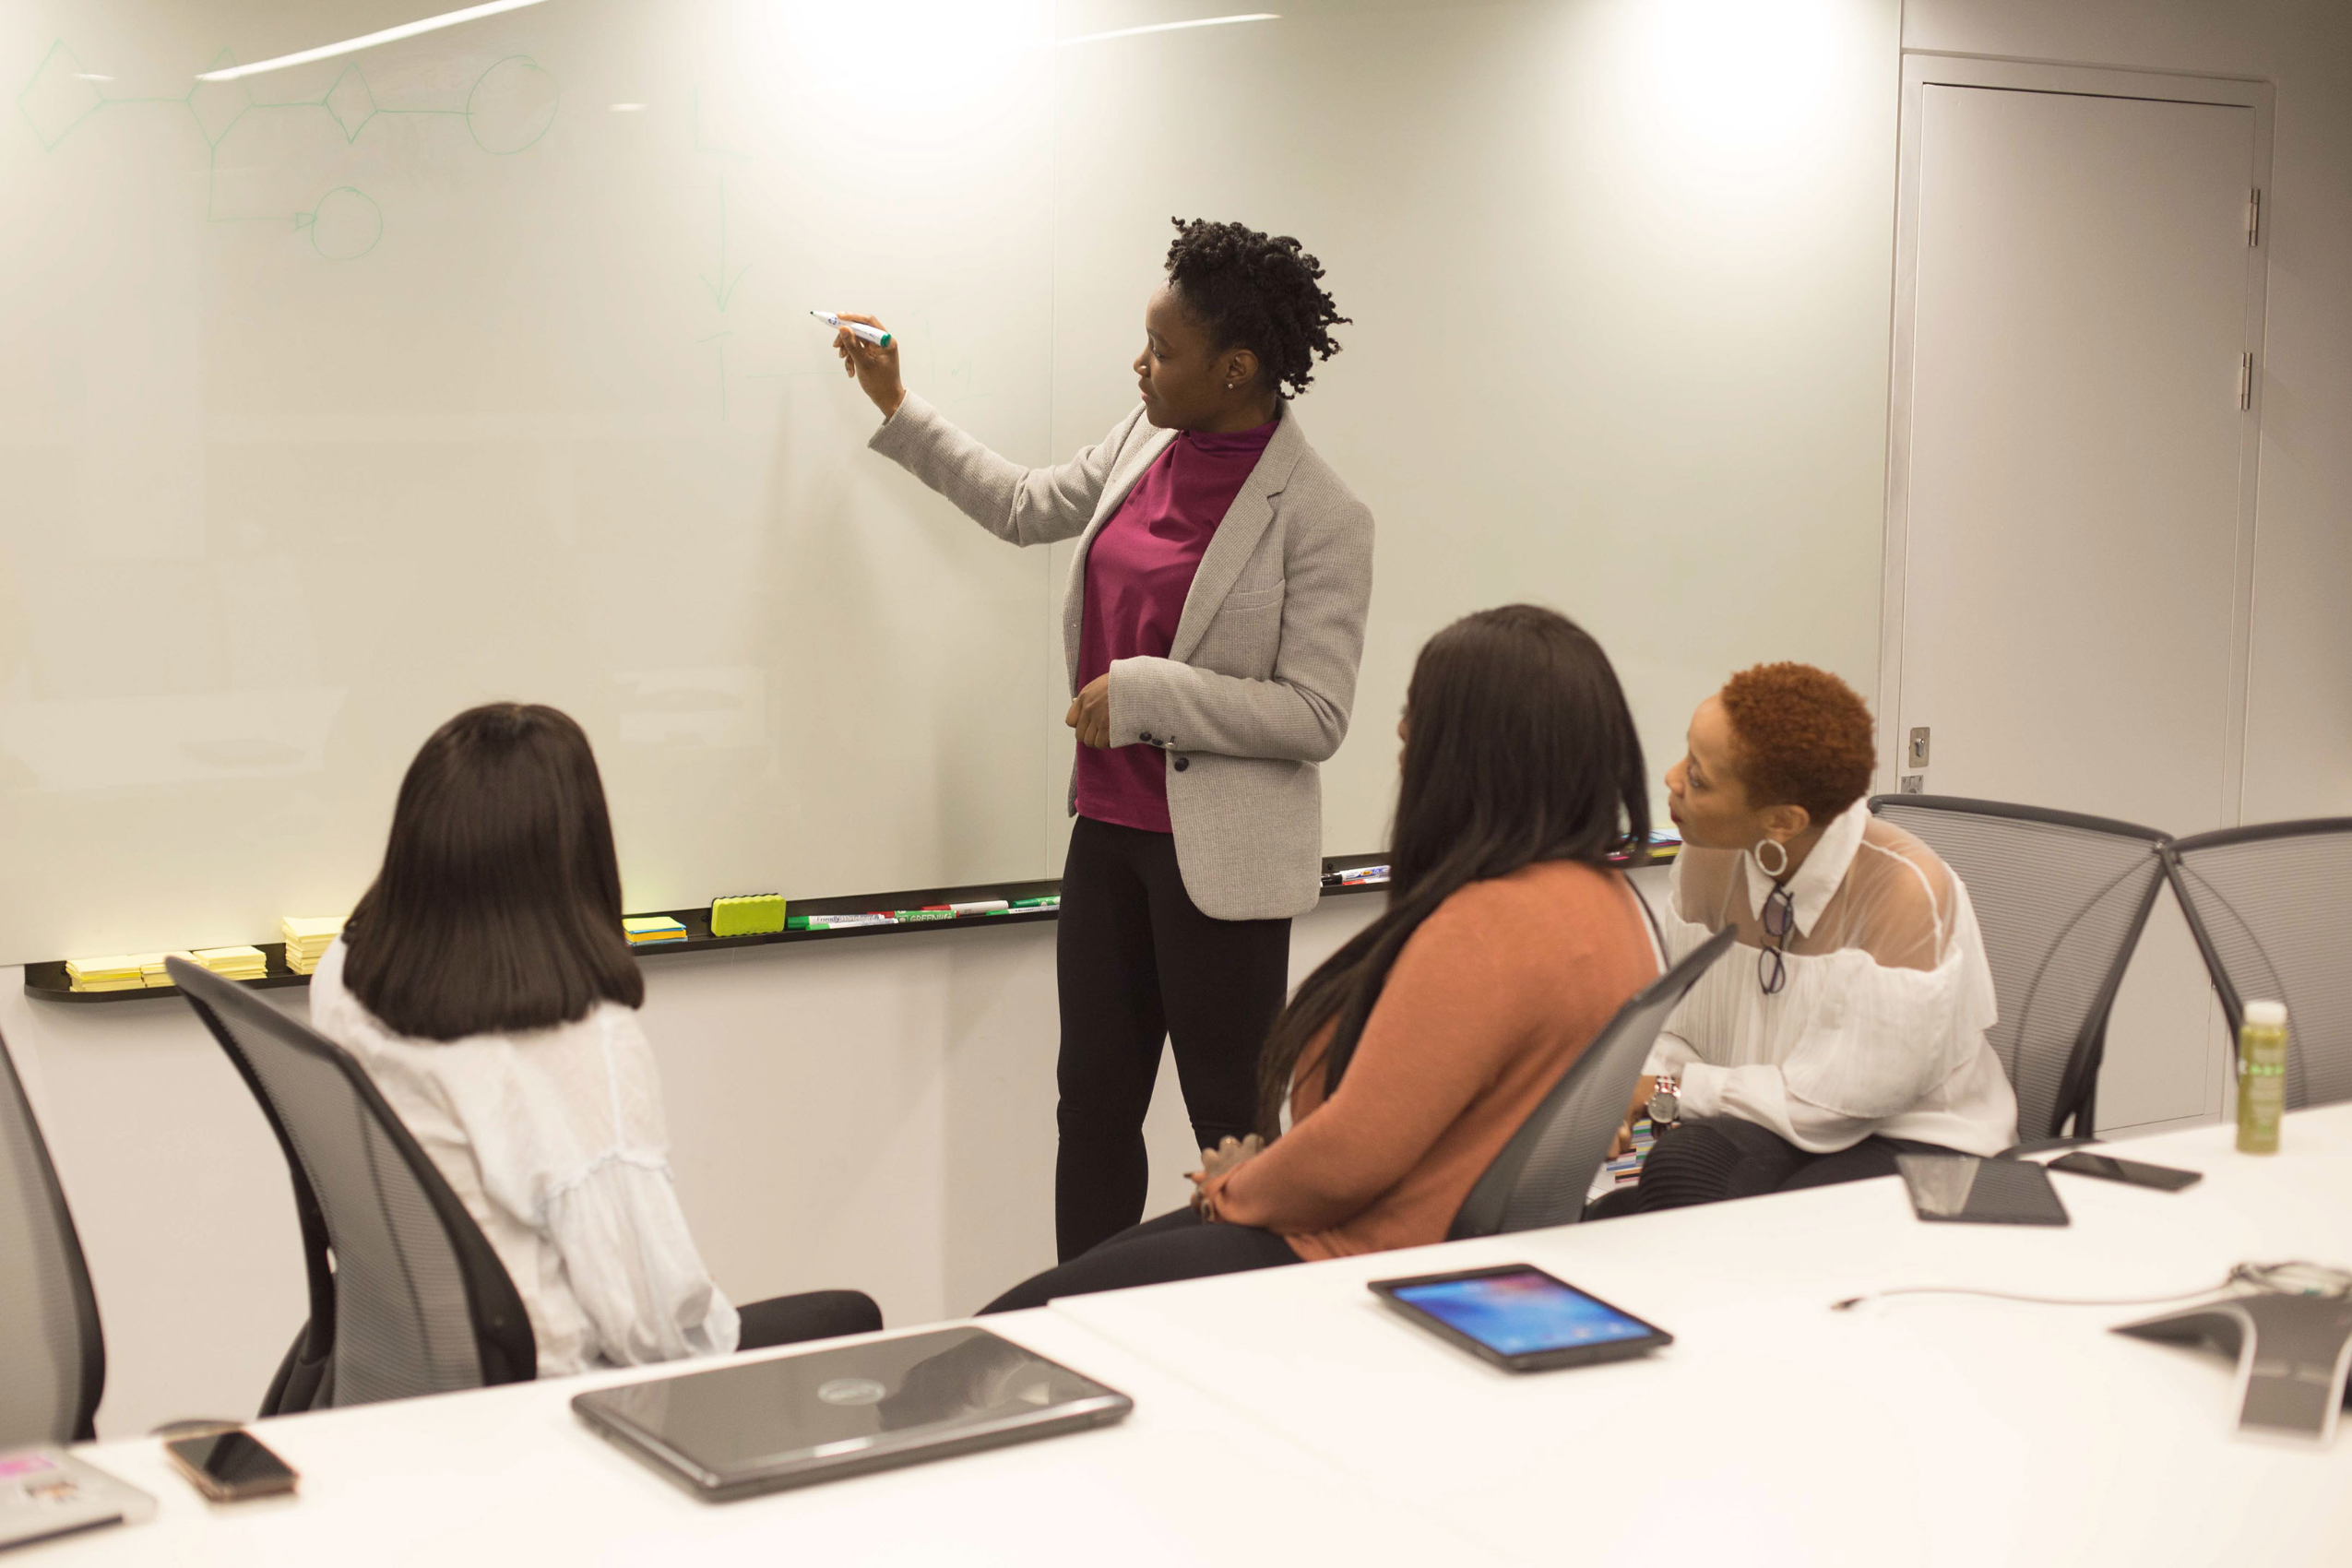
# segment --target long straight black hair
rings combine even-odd
[[[1313,970],[1276,1021],[1261,1059],[1259,1132],[1272,1138],[1297,1065],[1312,1038],[1336,1018],[1324,1069],[1324,1092],[1336,1090],[1399,952],[1425,919],[1464,885],[1503,876],[1538,861],[1572,861],[1600,866],[1615,854],[1646,859],[1650,822],[1646,776],[1638,736],[1614,670],[1598,644],[1576,624],[1549,609],[1516,603],[1471,614],[1438,633],[1422,647],[1408,690],[1402,774],[1390,855],[1391,888],[1387,910]]]
[[[426,741],[403,778],[382,870],[347,923],[345,982],[370,1013],[400,1035],[446,1041],[479,1033],[529,1030],[583,1017],[600,999],[641,1005],[644,981],[622,929],[622,891],[606,800],[591,748],[578,724],[552,707],[503,703],[470,709],[447,721]]]

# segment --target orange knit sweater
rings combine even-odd
[[[1291,1086],[1292,1128],[1264,1153],[1207,1185],[1218,1219],[1272,1229],[1308,1260],[1441,1242],[1470,1188],[1536,1105],[1625,1001],[1657,976],[1657,961],[1635,896],[1621,874],[1573,862],[1544,862],[1458,890],[1424,921],[1401,951],[1336,1095],[1324,1098],[1323,1057],[1332,1032],[1328,1026],[1303,1051]]]

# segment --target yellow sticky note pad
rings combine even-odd
[[[687,933],[684,925],[671,916],[624,918],[623,924],[627,940],[634,944],[642,944],[685,940]]]

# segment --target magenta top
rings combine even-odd
[[[1088,546],[1077,676],[1081,687],[1106,672],[1117,659],[1168,656],[1194,576],[1206,549],[1270,439],[1277,421],[1234,434],[1181,432],[1146,472]],[[1112,748],[1078,747],[1076,765],[1076,804],[1079,814],[1099,821],[1159,833],[1170,833],[1165,760],[1159,749],[1115,735]]]

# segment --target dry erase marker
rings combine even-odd
[[[849,330],[855,337],[878,347],[887,347],[893,342],[893,335],[887,331],[866,324],[846,320],[835,313],[812,309],[809,314],[837,328]]]
[[[1036,909],[1058,908],[1059,898],[1057,895],[1018,899],[1011,901],[1010,908],[1015,910]]]
[[[1005,911],[1010,906],[1004,898],[966,902],[953,903],[947,907],[958,917],[973,916]]]

